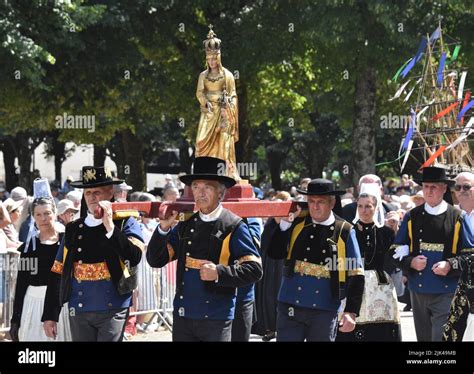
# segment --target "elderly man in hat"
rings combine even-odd
[[[148,263],[153,267],[163,267],[169,262],[177,259],[177,287],[174,302],[173,331],[173,341],[230,341],[232,322],[234,316],[237,288],[254,283],[262,277],[262,268],[260,258],[248,228],[242,219],[223,207],[221,203],[227,189],[236,183],[234,179],[226,176],[226,161],[211,157],[197,157],[194,162],[194,174],[181,176],[180,180],[191,188],[198,211],[186,221],[181,221],[171,228],[178,214],[175,210],[169,219],[161,220],[148,245],[147,256]]]
[[[50,337],[55,337],[60,308],[64,303],[68,302],[72,341],[122,341],[124,328],[132,300],[132,292],[136,285],[136,267],[140,261],[144,247],[140,226],[133,217],[117,217],[113,215],[111,203],[114,194],[113,185],[122,183],[122,180],[114,180],[109,168],[89,166],[82,169],[83,181],[72,182],[73,187],[84,189],[84,196],[88,211],[86,216],[69,223],[66,228],[65,239],[60,247],[51,271],[52,272],[46,295],[43,317],[45,333]],[[98,209],[103,211],[103,218],[96,218]]]
[[[403,221],[392,248],[395,252],[393,257],[408,276],[408,286],[412,305],[415,328],[418,341],[440,341],[442,337],[443,327],[448,318],[449,310],[459,276],[459,272],[451,266],[450,262],[459,252],[461,244],[462,228],[462,221],[461,212],[448,203],[452,201],[449,188],[454,182],[447,177],[444,169],[436,167],[423,168],[422,178],[417,183],[422,184],[425,203],[414,208],[405,215]]]
[[[308,185],[307,190],[297,190],[307,196],[309,215],[299,218],[300,208],[295,212],[293,223],[290,218],[281,220],[272,237],[267,254],[274,259],[285,259],[284,272],[278,297],[277,318],[277,341],[335,341],[338,325],[338,312],[341,308],[341,302],[345,297],[346,301],[339,323],[339,331],[349,332],[354,329],[361,305],[364,286],[364,273],[358,244],[352,225],[333,213],[333,209],[340,204],[340,196],[346,192],[335,190],[334,182],[324,179],[314,179]]]
[[[459,207],[462,211],[463,217],[463,225],[462,246],[459,257],[448,259],[451,267],[461,272],[455,295],[450,307],[450,314],[447,322],[444,327],[443,340],[452,341],[474,341],[474,174],[469,172],[462,172],[456,177],[454,186],[455,194],[459,203]]]

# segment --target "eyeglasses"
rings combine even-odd
[[[455,186],[454,184],[454,190],[459,192],[460,190],[461,192],[461,189],[465,191],[469,191],[472,187],[472,185],[468,184],[460,185],[456,184]]]

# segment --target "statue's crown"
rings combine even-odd
[[[206,55],[216,55],[220,53],[221,41],[216,35],[213,30],[213,26],[209,24],[209,31],[207,37],[207,39],[203,41],[203,44],[205,49]]]

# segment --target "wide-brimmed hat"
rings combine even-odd
[[[339,196],[345,194],[346,191],[336,190],[333,182],[329,180],[325,179],[312,179],[308,184],[307,190],[297,189],[297,192],[304,195],[320,195],[322,196],[326,195],[330,195]]]
[[[71,210],[78,213],[79,209],[75,207],[73,202],[71,200],[67,199],[62,199],[57,205],[57,214],[60,215],[64,213],[68,210]]]
[[[422,174],[421,179],[414,179],[417,184],[428,183],[446,183],[449,187],[455,184],[455,180],[449,179],[446,175],[446,171],[444,168],[436,167],[426,167],[422,169]]]
[[[19,200],[20,201],[16,201],[10,197],[11,198],[6,199],[3,203],[8,212],[9,213],[10,213],[16,210],[22,206],[23,205],[23,201]]]
[[[225,185],[226,189],[232,187],[236,182],[233,178],[226,176],[227,168],[226,162],[222,159],[211,157],[197,157],[194,162],[193,169],[193,173],[191,174],[180,176],[179,179],[189,187],[194,180],[214,180],[220,182]]]
[[[105,186],[110,185],[120,184],[124,182],[124,180],[118,179],[114,179],[110,170],[108,167],[86,166],[82,168],[82,180],[78,181],[71,182],[70,185],[77,188],[89,188]]]

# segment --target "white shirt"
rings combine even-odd
[[[200,211],[199,210],[199,215],[202,221],[207,222],[209,222],[216,221],[219,217],[222,212],[223,208],[221,204],[219,202],[219,204],[215,210],[208,214],[205,214]]]
[[[222,203],[221,205],[220,202],[216,209],[209,213],[210,214],[205,214],[200,211],[199,212],[200,219],[205,222],[212,222],[217,220],[221,214],[223,209]],[[171,229],[166,230],[168,231],[163,231],[159,225],[158,228],[158,232],[162,235],[166,235]]]
[[[335,217],[332,211],[331,210],[330,216],[325,220],[321,222],[318,222],[313,219],[312,220],[313,223],[325,226],[329,226],[335,223]],[[282,220],[280,222],[280,227],[281,231],[285,231],[290,228],[292,223]]]
[[[96,227],[102,224],[102,219],[96,219],[92,214],[88,212],[87,216],[84,222],[88,227]],[[114,228],[112,228],[112,230],[108,232],[107,233],[106,235],[108,239],[110,239],[114,231]]]
[[[432,207],[427,203],[424,204],[424,208],[427,213],[431,215],[439,215],[447,211],[448,207],[448,204],[443,199],[442,202],[438,205],[434,207]]]
[[[468,223],[469,227],[470,227],[474,228],[474,209],[470,212],[472,213],[468,213],[464,210],[461,211],[464,213],[464,217],[463,217]]]

